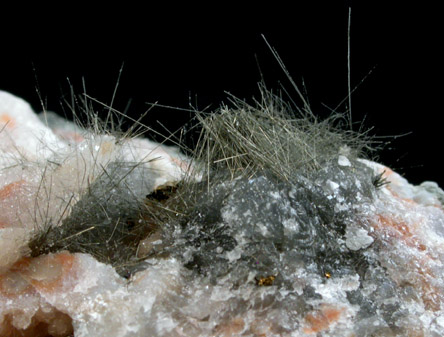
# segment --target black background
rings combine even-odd
[[[250,102],[258,95],[257,82],[263,77],[269,89],[285,88],[293,99],[298,102],[296,93],[263,39],[262,34],[277,51],[296,83],[304,82],[313,111],[323,117],[347,96],[347,41],[348,5],[352,5],[351,34],[351,87],[359,85],[352,97],[353,122],[363,121],[364,128],[372,128],[371,134],[379,136],[407,135],[394,139],[387,137],[382,141],[391,142],[379,154],[379,161],[393,168],[415,184],[432,179],[444,187],[444,180],[441,175],[442,149],[441,61],[442,28],[437,9],[418,5],[388,5],[362,1],[359,5],[339,2],[328,6],[313,1],[311,6],[284,7],[280,4],[252,5],[247,10],[225,4],[212,3],[210,7],[178,8],[170,2],[163,8],[125,6],[95,10],[81,6],[65,9],[54,8],[46,14],[35,13],[30,8],[3,13],[2,29],[3,35],[0,53],[0,90],[8,91],[27,100],[37,112],[42,110],[38,89],[45,108],[62,113],[64,99],[69,98],[71,84],[77,94],[83,93],[83,81],[89,95],[106,104],[110,104],[121,67],[122,72],[113,107],[121,111],[125,110],[129,102],[128,114],[136,118],[149,107],[148,102],[176,107],[214,110],[227,100],[227,92]],[[190,119],[191,113],[155,107],[143,121],[158,130],[162,130],[158,121],[173,131]]]

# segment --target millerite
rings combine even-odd
[[[211,113],[197,112],[178,140],[175,134],[166,135],[176,146],[155,143],[141,136],[153,132],[139,120],[131,119],[133,126],[126,132],[119,129],[122,113],[107,106],[108,113],[102,122],[93,108],[100,103],[86,95],[74,97],[69,107],[80,120],[80,113],[86,113],[86,125],[67,121],[46,110],[37,117],[25,101],[0,91],[0,335],[87,336],[377,336],[443,335],[444,272],[442,268],[444,237],[443,190],[429,181],[416,187],[387,167],[372,160],[379,141],[364,132],[353,132],[349,110],[321,120],[311,110],[304,98],[302,108],[288,103],[259,83],[260,98],[251,104],[230,96],[230,103]]]

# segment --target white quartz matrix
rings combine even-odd
[[[337,174],[326,173],[317,180],[307,183],[307,195],[296,188],[276,188],[264,177],[220,185],[226,196],[210,229],[201,224],[193,235],[205,232],[208,237],[199,244],[187,244],[184,229],[178,226],[170,238],[177,238],[177,248],[172,248],[169,254],[148,259],[143,267],[128,279],[121,276],[109,265],[97,261],[91,255],[64,251],[33,257],[29,255],[28,239],[47,222],[62,223],[85,192],[109,164],[116,161],[138,162],[154,172],[146,188],[135,182],[133,190],[141,197],[159,186],[181,180],[188,161],[177,149],[166,147],[142,138],[116,142],[114,135],[90,133],[67,122],[50,128],[41,114],[40,119],[25,101],[0,90],[0,336],[74,336],[78,337],[181,336],[361,336],[444,336],[444,192],[432,181],[414,187],[407,180],[383,165],[368,160],[353,160],[341,153],[334,164]],[[352,178],[354,171],[365,169],[385,179],[385,183],[364,195],[361,179],[340,179],[343,172]],[[344,229],[329,235],[332,219],[342,216]],[[328,203],[324,205],[298,199],[300,195],[322,196]],[[220,228],[231,241],[224,242],[212,228]],[[352,188],[357,191],[350,200],[344,191]],[[323,250],[333,239],[336,251]],[[331,218],[317,217],[316,209],[322,214],[331,214]],[[159,235],[151,244],[162,242]]]

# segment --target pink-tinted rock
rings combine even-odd
[[[81,213],[74,205],[87,199],[91,186],[111,187],[103,177],[113,163],[139,162],[156,172],[150,190],[138,189],[143,181],[135,179],[127,182],[142,197],[161,185],[178,182],[189,167],[189,161],[176,150],[142,139],[130,139],[117,142],[115,136],[96,134],[59,121],[50,128],[34,116],[26,102],[0,91],[0,259],[0,336],[154,336],[423,336],[444,336],[444,212],[442,200],[444,193],[437,185],[429,182],[416,187],[386,166],[367,160],[355,160],[342,153],[311,181],[304,176],[295,185],[276,184],[265,176],[222,182],[211,191],[201,191],[201,206],[176,226],[169,223],[140,242],[136,252],[137,258],[151,257],[130,268],[129,279],[119,275],[111,265],[100,262],[89,254],[60,251],[32,257],[28,245],[29,238],[49,221],[58,226],[75,211]],[[385,183],[377,187],[371,185],[371,180],[380,174]],[[92,244],[104,245],[110,240],[109,236]],[[86,230],[99,224],[90,223]]]

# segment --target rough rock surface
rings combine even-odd
[[[91,200],[103,200],[97,194],[110,184],[99,168],[104,167],[131,187],[117,191],[118,198],[110,197],[109,212],[145,195],[160,185],[180,179],[186,159],[174,151],[140,139],[117,145],[113,136],[87,135],[67,124],[53,124],[54,132],[36,117],[25,102],[6,93],[0,93],[0,336],[251,336],[444,336],[444,192],[434,183],[428,181],[416,187],[388,168],[372,161],[348,158],[344,153],[308,178],[303,176],[292,184],[277,181],[265,171],[252,177],[223,181],[201,194],[195,209],[185,218],[170,222],[146,245],[159,246],[161,251],[138,265],[128,280],[111,267],[86,254],[63,251],[31,257],[27,245],[31,232],[50,219],[68,218],[80,219]],[[121,163],[142,162],[142,168],[128,172]],[[94,186],[92,194],[85,195],[84,190],[89,186]],[[161,161],[148,161],[153,156],[164,156]],[[135,195],[122,196],[129,189]],[[103,221],[90,216],[89,221]]]

